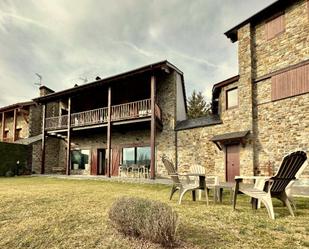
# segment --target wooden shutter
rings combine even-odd
[[[273,101],[305,93],[309,92],[309,64],[288,71],[286,72],[281,73],[272,77],[272,91],[271,95]]]
[[[266,29],[266,39],[269,40],[273,38],[277,35],[283,32],[284,32],[285,28],[285,19],[284,14],[280,14],[280,15],[274,18],[267,22],[265,27]]]
[[[91,155],[91,175],[97,175],[98,173],[98,160],[97,149],[93,149]]]
[[[120,148],[116,147],[114,148],[113,148],[112,152],[112,156],[111,171],[111,175],[114,176],[118,176],[120,161]]]

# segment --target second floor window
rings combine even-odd
[[[281,33],[285,31],[285,19],[284,14],[285,13],[281,14],[272,19],[267,22],[266,21],[265,31],[266,35],[266,39],[269,40],[275,37]]]
[[[238,106],[238,88],[232,88],[234,89],[230,89],[226,91],[226,109],[229,109],[234,108]]]

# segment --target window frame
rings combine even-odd
[[[234,109],[239,107],[239,90],[237,85],[236,87],[235,87],[228,89],[225,90],[225,96],[226,106],[226,110]],[[228,93],[234,90],[237,90],[237,104],[232,106],[229,106],[228,97]]]
[[[129,146],[126,146],[121,148],[121,165],[124,165],[124,155],[123,150],[126,149],[132,149],[133,147],[134,151],[134,163],[132,164],[137,164],[138,160],[137,156],[138,154],[138,148],[150,148],[150,145],[133,145]],[[151,157],[150,160],[151,162]]]
[[[78,149],[73,149],[70,151],[71,155],[71,161],[70,159],[71,163],[70,161],[71,166],[71,170],[87,170],[86,164],[87,165],[91,168],[91,149],[87,148],[82,148]],[[83,163],[84,167],[85,168],[81,168],[79,167],[78,169],[74,169],[74,164],[72,159],[73,157],[73,153],[77,151],[79,151],[82,156],[81,162]],[[82,155],[86,155],[88,156],[87,161],[89,163],[85,163],[84,159],[86,158]],[[83,154],[82,151],[87,151],[90,153],[86,154]],[[79,166],[81,165],[79,164],[78,164]]]

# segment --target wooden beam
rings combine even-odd
[[[2,128],[1,141],[4,141],[5,127],[5,112],[3,112],[2,115]]]
[[[17,121],[17,109],[14,109],[14,113],[13,124],[13,142],[16,141],[16,135]]]
[[[45,103],[42,107],[42,141],[41,154],[42,152],[41,157],[41,174],[44,174],[45,172],[45,127],[46,111],[46,107]]]
[[[107,124],[108,122],[107,129],[107,173],[108,177],[111,177],[111,86],[109,86],[108,89],[108,111]]]
[[[69,175],[70,175],[71,165],[71,99],[69,96],[68,101],[68,109],[67,132],[67,143],[66,166],[66,174]]]
[[[151,179],[155,179],[155,144],[156,126],[156,117],[155,112],[156,88],[156,80],[154,75],[152,75],[151,78],[151,132],[150,141],[151,153],[150,172],[151,173],[150,175]]]

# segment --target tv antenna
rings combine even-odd
[[[34,74],[39,78],[39,83],[33,83],[38,86],[42,86],[42,77],[43,79],[42,75],[41,75],[37,73]]]

